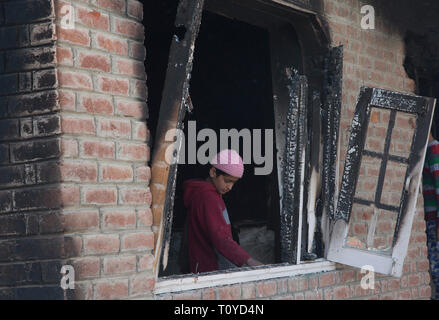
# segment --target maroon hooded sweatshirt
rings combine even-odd
[[[217,191],[214,185],[207,181],[195,179],[184,181],[183,187],[184,193],[184,204],[187,209],[188,246],[189,264],[192,273],[196,273],[213,271],[219,269],[219,262],[223,265],[224,258],[240,268],[251,256],[237,243],[233,240],[231,230],[230,222],[225,204],[221,196]]]

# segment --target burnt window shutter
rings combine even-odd
[[[359,96],[351,128],[341,184],[327,259],[333,261],[357,267],[372,266],[375,272],[401,277],[404,259],[406,255],[416,205],[430,126],[435,103],[435,99],[367,87],[362,87]]]
[[[171,45],[167,71],[163,91],[154,150],[153,163],[163,161],[159,150],[165,145],[171,144],[166,139],[167,131],[173,129],[183,129],[183,122],[186,111],[191,111],[192,105],[189,95],[189,86],[190,76],[192,69],[195,44],[201,22],[204,0],[180,0],[177,11],[175,25],[176,29]],[[163,207],[162,220],[157,241],[156,249],[159,253],[158,258],[160,262],[160,271],[166,269],[168,253],[170,245],[171,229],[173,217],[173,206],[175,194],[177,170],[177,166],[176,159],[180,158],[181,140],[177,138],[177,143],[174,143],[175,148],[171,164],[161,164],[169,167],[168,175],[166,181],[166,196]],[[157,183],[164,183],[160,181]]]
[[[286,69],[286,75],[290,99],[287,113],[286,134],[286,142],[283,167],[283,183],[282,206],[281,219],[280,223],[281,227],[281,261],[295,264],[300,262],[300,244],[301,238],[300,234],[304,209],[305,181],[307,138],[307,115],[308,93],[308,86],[306,77],[299,75],[295,69]]]
[[[324,65],[325,71],[323,94],[322,127],[323,145],[322,191],[323,204],[326,215],[333,220],[335,213],[334,202],[336,191],[336,179],[339,125],[341,113],[342,87],[343,53],[343,46],[339,46],[330,49],[326,56]]]

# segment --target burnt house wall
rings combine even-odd
[[[320,24],[327,28],[331,46],[343,45],[343,70],[342,107],[340,121],[340,149],[339,170],[341,176],[346,151],[350,126],[360,87],[364,85],[402,92],[416,93],[416,82],[407,74],[404,64],[406,53],[404,38],[407,30],[416,24],[412,19],[404,19],[410,16],[410,7],[398,6],[397,2],[388,5],[397,11],[387,10],[387,6],[378,1],[373,3],[376,15],[375,30],[362,29],[360,23],[363,16],[360,11],[362,6],[369,4],[365,1],[340,1],[324,0],[318,10]],[[423,218],[423,202],[420,194],[408,250],[401,279],[376,274],[375,290],[363,290],[359,284],[362,277],[359,269],[337,264],[335,271],[324,273],[252,282],[155,296],[159,299],[176,299],[180,298],[199,299],[257,299],[261,298],[280,299],[429,299],[431,293],[425,231],[425,222]],[[411,130],[409,120],[396,123],[397,131],[402,137]],[[410,22],[404,29],[400,29],[400,24],[387,13],[397,12],[402,19]],[[375,187],[364,180],[359,180],[358,190],[368,192]],[[359,221],[355,228],[357,233],[367,232],[367,221]],[[380,136],[381,131],[377,130],[371,138],[377,141],[384,141],[385,136]],[[382,232],[391,231],[386,220],[379,227]],[[396,178],[398,169],[391,173]],[[418,21],[416,29],[422,29]],[[299,38],[307,35],[299,32]]]
[[[74,239],[59,233],[59,221],[56,215],[62,203],[72,201],[71,190],[62,189],[59,184],[59,172],[56,165],[62,154],[60,135],[61,128],[59,99],[57,90],[55,37],[54,28],[55,11],[52,0],[13,1],[0,2],[0,182],[0,299],[27,299],[39,297],[43,299],[62,299],[67,295],[59,286],[60,276],[59,272],[64,260],[75,253]]]
[[[152,198],[149,186],[151,177],[149,125],[156,126],[158,120],[148,120],[144,38],[149,36],[147,27],[150,13],[144,14],[141,1],[131,0],[56,0],[16,0],[0,2],[0,169],[3,173],[0,177],[0,298],[87,299],[119,299],[140,298],[173,299],[183,298],[198,299],[429,299],[431,295],[422,200],[420,195],[402,278],[376,275],[375,290],[364,290],[359,286],[362,275],[359,269],[337,264],[334,271],[208,288],[177,293],[154,295],[153,251],[156,245],[153,230],[153,206],[161,198]],[[342,169],[348,138],[348,131],[360,86],[366,85],[411,93],[416,92],[418,83],[407,74],[404,62],[406,56],[405,33],[411,28],[422,35],[429,26],[422,18],[408,19],[415,8],[392,1],[323,0],[319,1],[285,1],[317,4],[318,20],[326,28],[332,46],[344,45],[342,109],[340,123],[340,171]],[[76,272],[76,289],[63,291],[60,287],[60,267],[66,264],[74,265]],[[376,30],[361,29],[361,5],[374,4],[376,15]],[[76,29],[68,30],[59,27],[65,12],[60,8],[70,3],[75,10]],[[410,123],[401,122],[397,128],[403,132]],[[154,104],[151,114],[158,115],[158,104]],[[298,30],[298,37],[307,38],[302,29]],[[414,4],[435,4],[430,1],[421,1]],[[367,183],[359,188],[368,189]]]

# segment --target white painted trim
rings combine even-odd
[[[287,2],[283,0],[272,0],[270,1],[284,6],[287,7],[303,12],[311,14],[316,15],[316,12],[313,11],[299,6],[289,2]]]
[[[180,292],[218,286],[230,285],[240,283],[273,279],[284,277],[293,277],[313,273],[335,271],[335,263],[322,259],[317,262],[304,263],[299,265],[287,265],[278,266],[274,265],[262,267],[255,269],[242,268],[238,271],[218,274],[210,274],[195,276],[192,275],[187,277],[160,280],[160,278],[155,282],[154,294],[162,294],[176,292]]]

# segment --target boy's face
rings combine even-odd
[[[219,193],[223,195],[224,194],[228,192],[232,189],[234,184],[239,180],[239,178],[228,175],[217,175],[216,172],[216,168],[212,167],[209,172],[210,178],[211,176],[212,181],[216,188],[218,192]]]

